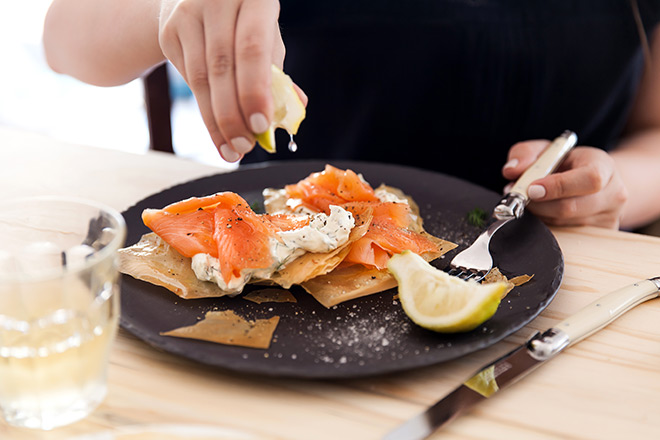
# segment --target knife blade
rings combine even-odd
[[[629,310],[645,301],[658,297],[660,290],[660,277],[645,279],[614,291],[598,299],[568,318],[542,333],[537,333],[524,344],[484,367],[449,394],[422,413],[405,422],[384,436],[383,440],[418,440],[425,439],[437,429],[468,410],[481,401],[491,397],[503,389],[521,379],[545,362],[553,358],[563,350],[603,328]]]

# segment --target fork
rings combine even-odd
[[[552,141],[534,163],[526,170],[494,209],[487,227],[470,246],[456,255],[445,269],[448,274],[466,280],[470,279],[479,282],[492,270],[493,262],[489,247],[492,236],[503,226],[512,220],[520,218],[523,214],[525,207],[529,201],[529,197],[527,193],[528,188],[532,182],[553,173],[568,153],[577,144],[577,136],[574,132],[567,130]]]

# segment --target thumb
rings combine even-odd
[[[308,103],[308,97],[302,89],[294,82],[293,85],[294,88],[301,100],[304,106],[306,107]]]
[[[507,163],[502,167],[502,175],[509,180],[514,180],[521,176],[524,171],[532,164],[549,144],[549,140],[529,140],[514,144],[509,150]]]

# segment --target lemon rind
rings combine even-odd
[[[411,320],[421,327],[438,332],[450,333],[470,331],[482,324],[493,316],[499,307],[502,294],[506,288],[506,284],[502,282],[487,284],[482,284],[472,281],[464,281],[449,275],[435,268],[417,255],[409,251],[404,251],[403,253],[393,256],[388,267],[399,284],[399,295],[402,307]],[[418,292],[414,290],[419,288],[418,279],[429,278],[429,282],[421,287],[427,289],[459,288],[465,294],[469,294],[472,298],[458,310],[439,316],[430,316],[417,308],[414,296]],[[404,272],[406,277],[402,277],[400,272]],[[415,284],[408,281],[415,279]],[[412,257],[404,256],[411,253]]]

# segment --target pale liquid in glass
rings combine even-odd
[[[7,421],[14,425],[31,428],[50,429],[81,419],[90,413],[103,399],[106,393],[106,369],[110,346],[116,332],[118,316],[118,296],[112,292],[111,282],[99,287],[99,293],[94,298],[85,284],[77,279],[54,287],[49,301],[43,299],[43,290],[50,286],[39,283],[27,288],[23,286],[19,295],[14,295],[21,300],[13,303],[14,310],[19,309],[22,320],[3,320],[3,312],[0,308],[0,373],[0,406]],[[36,300],[38,295],[41,301],[38,305],[30,301],[31,296]],[[11,305],[0,301],[4,307]]]

